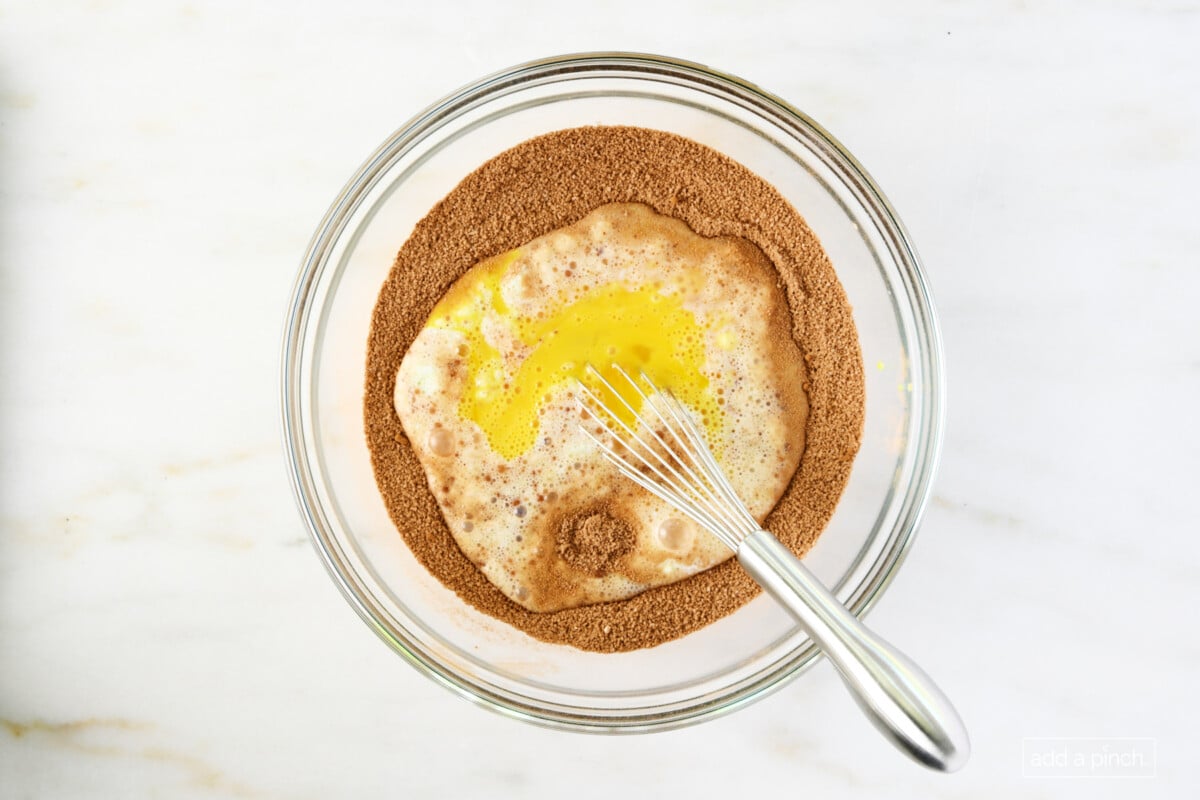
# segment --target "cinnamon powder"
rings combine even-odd
[[[804,356],[809,407],[804,456],[786,491],[766,521],[766,527],[799,556],[810,548],[833,513],[860,443],[864,413],[864,382],[858,338],[845,294],[822,247],[802,218],[773,187],[741,165],[703,145],[669,133],[630,127],[589,127],[559,131],[524,142],[489,161],[468,176],[424,217],[401,249],[378,297],[368,342],[364,407],[365,431],[377,483],[392,520],[421,564],[466,602],[536,638],[595,651],[615,652],[653,646],[689,633],[735,611],[760,591],[734,559],[674,584],[654,588],[629,599],[547,613],[533,613],[504,597],[457,547],[428,488],[424,472],[393,408],[393,384],[401,359],[450,285],[475,263],[578,220],[603,203],[636,202],[681,220],[702,236],[740,236],[757,246],[774,265],[792,317],[791,334]],[[603,510],[578,509],[576,520],[568,513],[559,527],[559,554],[590,570],[604,570],[623,555],[619,520],[606,519]]]
[[[567,514],[559,523],[556,539],[558,556],[578,569],[599,576],[607,574],[623,557],[633,550],[636,544],[636,535],[630,525],[606,508],[590,507]]]

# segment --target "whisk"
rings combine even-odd
[[[611,445],[581,423],[580,427],[623,474],[694,521],[735,552],[742,567],[796,619],[835,666],[857,702],[879,730],[916,761],[937,770],[954,771],[963,765],[969,756],[969,739],[962,721],[947,697],[915,663],[867,628],[841,604],[795,556],[771,534],[760,527],[719,467],[688,411],[669,390],[660,390],[644,372],[639,373],[640,383],[616,363],[611,367],[627,386],[623,392],[590,364],[585,369],[617,402],[607,403],[580,381],[582,410],[615,441]],[[626,396],[641,400],[641,414]]]

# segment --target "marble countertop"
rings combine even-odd
[[[6,798],[634,797],[662,790],[683,798],[789,793],[825,798],[1183,797],[1195,793],[1194,679],[1200,658],[1190,607],[1200,590],[1200,540],[1193,499],[1200,468],[1200,233],[1194,197],[1200,174],[1200,6],[1185,2],[906,4],[701,3],[681,15],[644,2],[606,4],[595,11],[552,3],[331,4],[93,2],[9,2],[0,7],[0,795]],[[846,143],[890,195],[923,253],[942,318],[950,379],[948,434],[935,494],[916,546],[870,622],[936,675],[969,722],[975,752],[967,768],[952,777],[925,772],[895,754],[852,709],[827,663],[765,701],[710,724],[651,737],[582,737],[532,728],[477,709],[412,671],[357,620],[315,557],[287,483],[278,425],[278,355],[285,304],[309,235],[343,182],[382,139],[418,109],[477,76],[542,55],[603,48],[662,52],[729,70],[796,103]],[[1041,737],[1069,737],[1081,747],[1141,747],[1155,777],[1032,777],[1030,748]]]

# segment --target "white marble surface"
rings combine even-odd
[[[645,2],[586,5],[477,3],[239,3],[7,2],[0,9],[0,796],[11,798],[619,797],[669,789],[675,797],[793,793],[824,798],[1195,797],[1197,640],[1192,605],[1200,588],[1195,489],[1200,472],[1200,266],[1195,194],[1200,178],[1200,15],[1196,3],[1105,3],[889,4],[699,3],[681,16]],[[926,260],[942,315],[951,380],[948,436],[935,498],[914,551],[871,621],[937,675],[969,721],[976,753],[957,776],[928,774],[895,755],[852,709],[825,663],[771,699],[715,723],[655,737],[583,738],[524,726],[478,710],[410,670],[360,623],[318,564],[291,498],[278,439],[277,363],[284,304],[309,235],[342,182],[387,133],[428,102],[484,73],[548,53],[614,48],[663,52],[725,68],[790,99],[832,130],[861,158],[900,210]],[[1022,739],[1039,736],[1156,738],[1156,779],[1022,778]]]

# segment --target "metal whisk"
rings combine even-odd
[[[969,739],[962,721],[947,697],[915,663],[868,629],[846,609],[786,547],[759,526],[724,475],[687,410],[669,391],[659,389],[645,373],[639,373],[640,384],[617,364],[611,367],[628,384],[624,393],[589,364],[587,370],[617,402],[609,405],[581,381],[582,409],[615,441],[612,446],[581,424],[582,429],[623,474],[697,523],[735,552],[742,567],[798,621],[835,666],[854,697],[873,723],[902,750],[927,767],[950,772],[962,767],[969,755]],[[626,397],[641,399],[641,414]],[[632,415],[633,425],[622,421]]]

